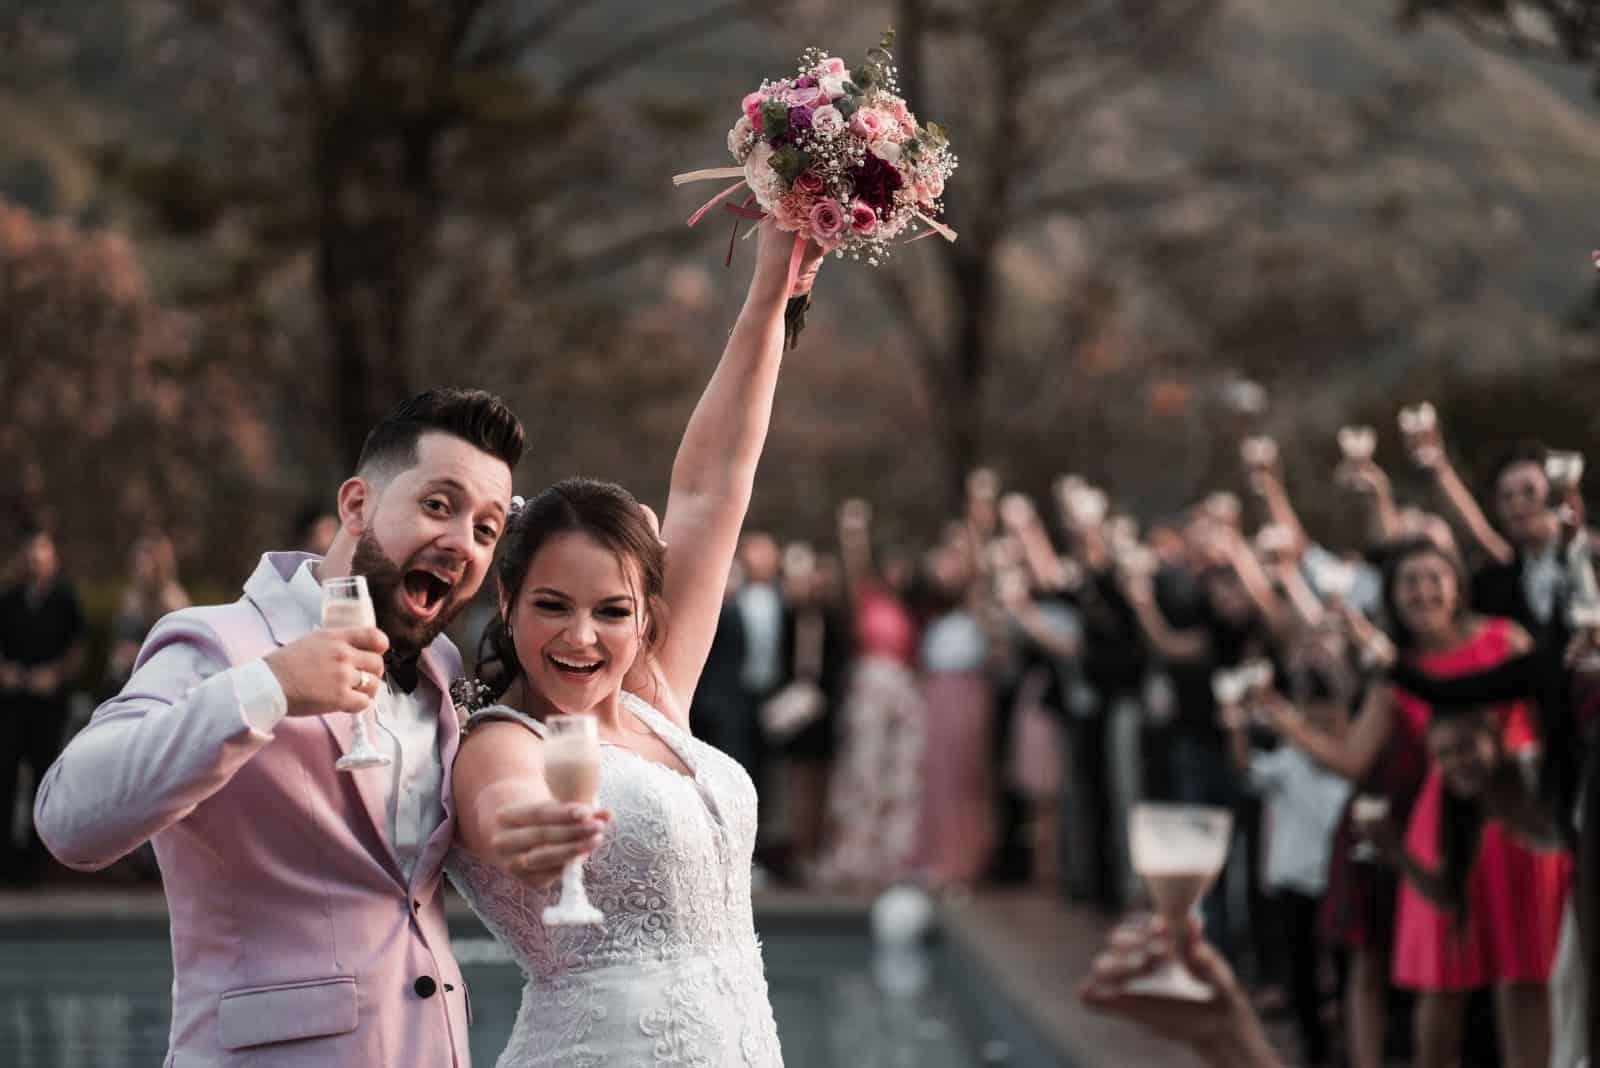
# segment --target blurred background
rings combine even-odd
[[[1267,435],[1309,540],[1355,553],[1370,542],[1370,496],[1334,486],[1341,425],[1379,427],[1374,456],[1399,497],[1435,501],[1435,469],[1409,460],[1394,412],[1426,398],[1437,406],[1460,480],[1486,500],[1505,445],[1528,436],[1579,449],[1596,434],[1600,298],[1589,263],[1600,119],[1594,88],[1592,4],[1426,0],[812,0],[808,3],[606,0],[0,0],[0,494],[11,581],[27,578],[31,525],[43,524],[82,612],[80,645],[58,688],[76,723],[119,685],[148,620],[180,602],[231,600],[263,550],[316,545],[365,432],[397,399],[435,384],[483,387],[503,395],[529,428],[519,493],[577,472],[614,480],[660,507],[678,437],[722,347],[747,276],[718,217],[688,230],[701,188],[673,189],[671,174],[730,163],[723,143],[741,97],[813,44],[853,57],[893,25],[902,89],[920,118],[944,124],[962,161],[945,200],[960,241],[913,244],[882,267],[829,263],[800,350],[788,359],[749,524],[821,555],[823,580],[790,598],[843,596],[840,502],[870,500],[871,537],[936,571],[952,517],[975,521],[973,471],[992,471],[982,500],[1006,491],[1065,505],[1057,479],[1075,472],[1130,517],[1175,528],[1208,493],[1261,494],[1240,442]],[[996,985],[1064,999],[1105,919],[1056,905],[1123,903],[1071,857],[1074,815],[1040,816],[1071,790],[1072,751],[1042,791],[1000,783],[1001,844],[955,881],[980,947],[1012,922],[1079,947],[1052,965],[1020,941]],[[840,923],[790,850],[768,857],[803,931]],[[975,1025],[974,1058],[1019,1058],[1048,1008],[1025,1027],[999,1007]],[[916,1014],[852,1026],[937,1046],[945,1032]],[[59,1063],[145,1063],[88,1045]],[[814,994],[843,972],[795,963]],[[154,874],[135,862],[102,882],[137,887]],[[0,1035],[25,1033],[21,1001],[0,1015]],[[995,883],[1030,888],[1024,898],[969,896]],[[1000,781],[1015,746],[1005,728],[995,742]],[[58,1063],[29,1039],[15,1063]],[[22,949],[0,983],[27,984]],[[916,966],[874,982],[919,987]],[[481,613],[456,635],[474,648]],[[36,897],[28,923],[58,914]],[[80,884],[45,870],[45,888]],[[1134,793],[1163,791],[1159,770]],[[1095,1064],[1093,1037],[1072,1056]],[[1072,726],[1045,736],[1069,747]]]

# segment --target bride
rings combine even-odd
[[[486,632],[485,683],[504,701],[471,717],[452,773],[460,839],[449,864],[453,879],[491,931],[514,952],[527,978],[520,1011],[499,1068],[667,1065],[779,1067],[782,1061],[751,912],[750,871],[757,821],[755,788],[738,763],[689,734],[689,706],[711,643],[767,429],[781,361],[792,239],[768,222],[760,226],[755,269],[746,300],[723,355],[688,425],[674,465],[667,508],[659,537],[648,513],[621,487],[586,479],[564,480],[528,502],[508,525],[497,570],[501,614]],[[581,712],[597,716],[602,752],[597,812],[557,803],[545,784],[542,756],[548,714]],[[602,926],[544,926],[540,913],[557,898],[560,863],[575,843],[593,851],[584,876],[590,900],[606,915]],[[808,290],[823,250],[807,247],[795,291]]]

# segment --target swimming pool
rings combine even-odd
[[[1066,1068],[955,946],[945,944],[889,950],[875,948],[861,922],[788,917],[760,922],[771,995],[789,1068],[965,1068],[991,1064],[1031,1068]],[[138,1068],[162,1064],[170,1011],[171,962],[165,925],[153,922],[111,923],[87,920],[0,927],[0,1064],[10,1068]],[[520,973],[474,920],[452,919],[455,947],[473,997],[472,1055],[477,1068],[491,1068],[511,1029],[521,996]]]

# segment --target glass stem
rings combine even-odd
[[[584,857],[577,857],[567,862],[563,868],[561,901],[562,905],[587,905],[588,903],[582,876],[584,863]]]

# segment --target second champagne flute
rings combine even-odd
[[[550,792],[557,801],[593,806],[598,792],[600,756],[597,719],[591,714],[551,715],[546,722],[549,732],[544,748],[544,773]],[[603,924],[605,916],[588,901],[582,878],[584,861],[581,856],[568,862],[563,870],[560,900],[543,911],[542,921],[550,926]]]
[[[1188,914],[1224,868],[1232,833],[1232,813],[1225,809],[1191,805],[1140,803],[1132,808],[1129,830],[1133,866],[1147,884],[1156,912],[1166,920],[1170,931],[1179,931],[1188,921]],[[1193,1001],[1210,1001],[1216,991],[1193,975],[1180,961],[1171,959],[1152,972],[1126,984],[1129,993]]]

